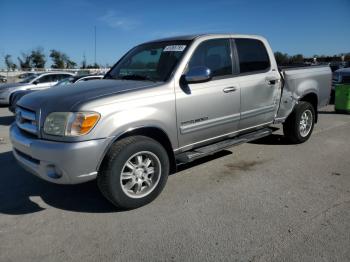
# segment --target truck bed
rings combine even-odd
[[[325,106],[329,103],[331,89],[332,79],[332,75],[330,67],[327,65],[323,65],[321,66],[287,67],[281,67],[280,70],[281,76],[283,77],[282,90],[282,94],[281,98],[280,107],[277,114],[276,122],[283,122],[293,110],[295,104],[303,97],[309,94],[313,94],[317,95],[318,99],[317,104],[317,108]]]

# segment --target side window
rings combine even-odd
[[[59,74],[58,81],[71,77],[71,75],[67,74],[61,74],[60,76]]]
[[[51,74],[51,82],[56,82],[60,80],[60,75],[53,74],[52,76]]]
[[[266,49],[264,45],[261,41],[253,39],[235,39],[235,43],[237,48],[238,55],[240,68],[240,73],[244,73],[262,71],[268,70],[270,67],[270,62],[268,54]]]
[[[55,82],[60,81],[66,78],[70,77],[70,75],[66,74],[55,74],[57,75],[53,75],[53,81]]]
[[[55,82],[59,81],[63,79],[62,75],[63,76],[64,75],[57,74],[56,75],[52,75],[52,81]]]
[[[211,71],[213,77],[217,77],[221,76],[230,75],[232,74],[232,65],[231,56],[230,39],[215,39],[213,40],[209,40],[204,42],[200,44],[194,52],[190,60],[188,65],[188,69],[196,67],[203,66],[208,67]]]
[[[52,75],[46,75],[42,76],[39,80],[38,78],[39,83],[45,83],[52,82]]]

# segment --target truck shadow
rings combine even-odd
[[[177,172],[172,174],[170,175],[175,175],[180,172],[205,163],[208,162],[212,161],[219,158],[224,157],[228,155],[232,154],[232,152],[227,150],[223,150],[218,152],[213,154],[214,155],[209,155],[196,160],[192,162],[181,165],[178,166],[177,171]]]
[[[15,120],[14,116],[3,116],[5,117],[0,117],[0,125],[4,126],[8,126],[12,124]]]
[[[318,114],[323,114],[338,115],[350,115],[349,113],[336,111],[318,111]]]
[[[279,134],[272,134],[270,135],[257,140],[249,142],[251,144],[268,145],[291,145],[294,143],[289,142],[283,135]]]
[[[57,208],[70,211],[93,213],[100,213],[117,212],[116,208],[105,199],[101,194],[98,189],[95,181],[77,185],[58,185],[46,182],[23,170],[16,162],[11,152],[0,153],[0,164],[1,168],[0,181],[0,213],[13,215],[26,214],[38,212],[46,209],[48,205]]]
[[[27,172],[19,166],[10,151],[4,153],[0,153],[0,165],[1,169],[0,180],[0,214],[17,215],[39,212],[49,208],[48,206],[64,210],[76,212],[95,213],[111,213],[123,211],[119,210],[103,197],[99,190],[95,181],[88,182],[83,184],[73,185],[57,185],[42,180]],[[225,150],[181,166],[178,171],[179,172],[204,163],[233,153],[229,151]]]

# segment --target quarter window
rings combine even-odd
[[[261,41],[253,39],[235,39],[235,42],[237,49],[239,59],[240,73],[247,73],[261,71],[267,71],[270,67],[270,62],[268,54],[266,49],[264,45]]]
[[[229,39],[215,39],[213,40],[209,40],[204,42],[200,44],[194,52],[189,62],[188,70],[189,69],[202,66],[208,67],[211,71],[213,77],[217,77],[221,76],[232,75],[232,69],[231,52],[230,43]]]

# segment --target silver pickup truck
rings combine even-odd
[[[52,88],[25,96],[18,101],[16,111],[16,122],[11,126],[10,133],[14,156],[25,169],[47,181],[63,184],[77,184],[97,178],[97,183],[103,195],[119,208],[130,209],[145,205],[157,197],[165,186],[169,173],[176,172],[177,166],[229,147],[272,134],[271,124],[282,123],[285,136],[295,143],[302,143],[310,137],[317,118],[317,108],[328,104],[332,78],[330,67],[312,67],[279,69],[269,44],[263,37],[246,35],[207,34],[168,38],[149,42],[136,46],[123,56],[101,80],[74,84],[75,88],[67,87]]]

